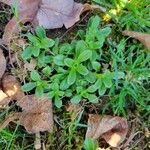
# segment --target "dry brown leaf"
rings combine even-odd
[[[45,98],[38,98],[33,95],[29,95],[31,96],[26,96],[21,99],[17,101],[17,105],[19,105],[22,109],[23,111],[19,113],[14,113],[14,115],[12,115],[8,116],[6,120],[0,125],[0,128],[4,128],[11,122],[17,119],[19,119],[22,126],[24,126],[27,131],[27,132],[32,133],[37,133],[41,132],[46,131],[52,132],[53,130],[53,116],[52,105],[52,101],[48,100],[45,96]]]
[[[117,147],[124,141],[128,130],[128,126],[127,121],[125,118],[117,117],[108,116],[106,115],[103,116],[91,114],[89,116],[88,122],[88,126],[89,126],[86,133],[86,137],[89,137],[95,139],[101,138],[100,137],[105,139],[107,143],[111,145],[113,147]]]
[[[99,6],[95,6],[87,4],[82,5],[84,4],[74,2],[74,0],[20,0],[18,6],[19,22],[23,23],[30,22],[34,25],[38,25],[42,26],[47,29],[61,28],[63,25],[67,28],[71,27],[72,26],[78,21],[79,21],[81,13],[83,13],[85,11],[95,9],[97,8],[101,10],[101,11],[105,11],[106,10]],[[9,44],[11,40],[13,33],[17,33],[19,30],[19,26],[15,18],[13,17],[6,26],[5,31],[3,36],[3,40],[5,44]],[[2,0],[0,0],[0,2],[2,2],[8,5],[12,5],[15,1],[15,0],[6,1]]]
[[[8,23],[5,27],[3,37],[3,44],[5,44],[9,45],[11,40],[14,33],[18,33],[19,31],[19,25],[18,27],[16,19],[14,16]]]
[[[23,110],[21,118],[20,116],[20,121],[21,123],[29,133],[37,133],[41,131],[48,131],[52,132],[53,130],[53,116],[52,105],[52,101],[48,100],[45,96],[45,98],[38,98],[33,95],[31,96],[26,96],[26,99],[22,99],[21,101],[17,101],[19,102],[18,104]]]
[[[149,50],[150,50],[150,34],[146,34],[138,32],[130,31],[126,30],[122,32],[123,34],[124,35],[129,36],[138,40]]]
[[[0,49],[0,79],[1,79],[6,69],[6,60],[3,53],[2,49]]]
[[[11,97],[12,100],[19,100],[23,98],[25,96],[21,89],[21,85],[16,79],[14,76],[5,74],[2,79],[2,86],[4,93],[5,93],[10,97]]]

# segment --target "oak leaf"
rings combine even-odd
[[[118,117],[114,117],[105,115],[103,116],[91,114],[89,114],[88,124],[88,128],[86,133],[86,137],[89,138],[97,139],[100,138],[100,137],[105,139],[107,143],[111,145],[113,147],[117,147],[124,141],[127,134],[128,128],[127,120],[124,118]]]

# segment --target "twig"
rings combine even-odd
[[[41,139],[40,132],[39,132],[35,134],[35,139],[34,146],[36,150],[42,149],[41,148]]]

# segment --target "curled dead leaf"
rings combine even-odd
[[[1,79],[6,69],[6,60],[3,53],[2,49],[0,49],[0,79]]]
[[[150,34],[146,34],[138,32],[130,31],[126,30],[122,32],[123,34],[124,35],[129,36],[138,40],[149,50],[150,50]]]
[[[25,96],[21,89],[21,85],[16,79],[14,76],[5,74],[2,79],[2,86],[4,93],[5,93],[10,97],[11,97],[12,100],[19,100],[23,98]]]
[[[88,137],[91,138],[96,139],[100,138],[100,137],[105,139],[107,143],[111,145],[113,147],[118,147],[125,139],[128,131],[128,127],[127,120],[125,118],[117,117],[108,116],[106,115],[103,116],[91,114],[89,115],[88,124],[88,128],[86,134],[87,139]]]

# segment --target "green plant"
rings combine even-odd
[[[32,71],[30,76],[32,81],[33,81],[35,82],[30,82],[26,84],[21,88],[26,92],[30,91],[35,88],[35,94],[40,97],[42,97],[44,93],[44,89],[47,89],[49,86],[48,82],[44,80],[42,80],[38,72],[36,71]]]
[[[22,58],[26,60],[29,59],[33,58],[32,57],[32,56],[37,57],[38,57],[40,53],[40,49],[41,51],[44,50],[46,51],[47,50],[54,45],[55,42],[53,40],[46,37],[46,34],[45,29],[44,31],[41,27],[37,27],[35,31],[36,32],[36,36],[35,36],[30,33],[27,36],[27,37],[30,42],[30,43],[24,50],[22,54]]]
[[[90,138],[86,138],[84,142],[84,149],[87,150],[95,150],[99,147],[96,145],[98,145],[96,141]]]
[[[96,16],[90,19],[87,31],[84,35],[78,37],[78,39],[70,43],[60,44],[56,39],[54,43],[54,41],[46,37],[45,31],[42,27],[38,27],[35,31],[36,35],[30,33],[26,36],[29,40],[29,44],[24,50],[22,55],[23,59],[28,60],[33,59],[31,58],[37,59],[37,64],[36,71],[31,72],[31,81],[23,86],[23,91],[30,91],[34,89],[37,96],[41,96],[44,94],[48,94],[49,98],[54,100],[56,106],[60,108],[62,105],[62,100],[66,97],[70,98],[73,103],[79,103],[82,98],[88,99],[91,102],[98,102],[98,96],[97,94],[87,90],[87,87],[91,86],[91,84],[95,82],[98,77],[97,73],[101,71],[100,68],[100,63],[102,52],[101,48],[103,47],[106,38],[109,34],[111,30],[107,27],[99,30],[100,18]]]

